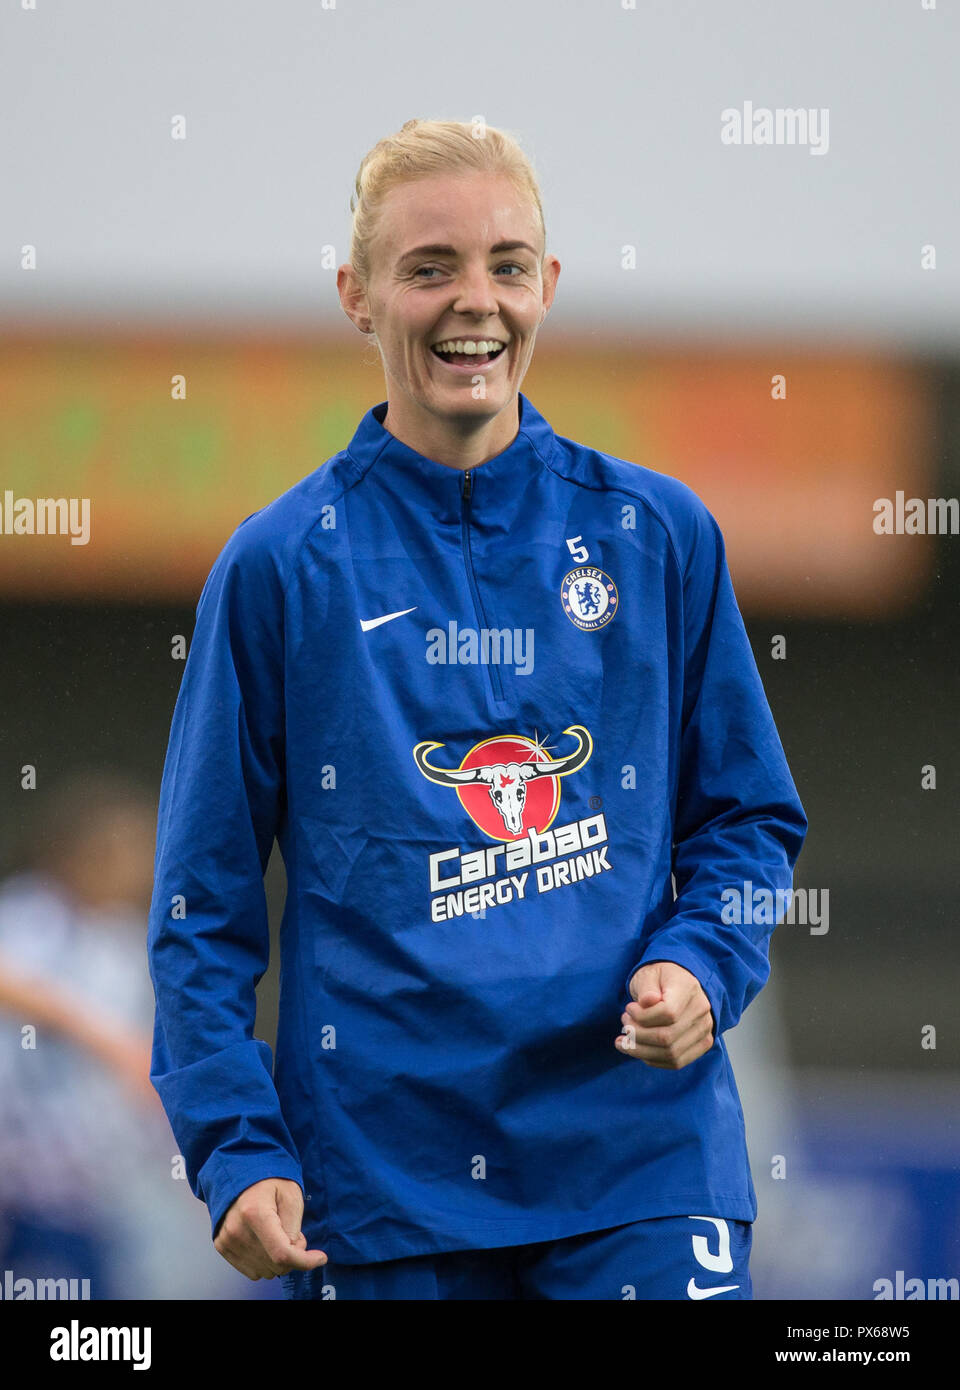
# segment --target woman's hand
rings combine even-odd
[[[706,1053],[714,1044],[714,1022],[710,1004],[702,987],[694,975],[683,967],[668,961],[650,962],[636,971],[629,982],[633,1000],[620,1017],[624,1027],[614,1044],[626,1055],[663,1069],[680,1069]]]

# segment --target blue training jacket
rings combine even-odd
[[[717,521],[685,483],[560,437],[521,393],[518,434],[506,450],[465,473],[414,452],[384,428],[385,401],[365,413],[348,447],[236,528],[204,585],[173,720],[161,788],[149,949],[157,1006],[151,1075],[213,1229],[243,1189],[268,1176],[295,1179],[304,1188],[307,1244],[346,1264],[547,1240],[657,1216],[695,1213],[750,1221],[757,1215],[740,1103],[723,1037],[767,980],[769,933],[783,916],[807,825],[737,606]],[[615,1047],[633,970],[656,959],[677,962],[700,980],[717,1024],[711,1050],[678,1071],[650,1066]],[[281,989],[275,1069],[268,1044],[254,1038],[255,986],[269,959],[263,874],[276,836],[289,884],[281,931]]]

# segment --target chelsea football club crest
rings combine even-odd
[[[591,631],[604,626],[615,616],[618,604],[618,591],[610,576],[600,569],[587,565],[577,567],[566,574],[562,582],[561,597],[564,609],[569,619],[582,630]]]

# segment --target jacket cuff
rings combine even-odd
[[[714,1046],[723,1028],[723,1011],[724,995],[721,984],[705,959],[695,952],[685,948],[660,947],[654,942],[629,972],[626,979],[626,992],[629,1000],[633,998],[630,992],[630,983],[637,970],[643,966],[660,961],[668,961],[687,969],[698,980],[709,1002],[713,1018]]]
[[[303,1192],[304,1186],[301,1165],[287,1153],[280,1151],[272,1155],[265,1153],[224,1158],[220,1155],[213,1155],[199,1172],[199,1183],[211,1220],[212,1237],[216,1236],[219,1225],[236,1198],[251,1185],[268,1178],[288,1179],[297,1182]]]

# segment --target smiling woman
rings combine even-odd
[[[150,944],[159,1013],[152,1069],[196,1192],[208,1203],[216,1250],[252,1279],[282,1274],[290,1298],[580,1298],[750,1298],[750,1224],[757,1214],[736,1087],[723,1039],[768,976],[767,925],[724,916],[722,889],[749,881],[756,892],[787,891],[806,826],[738,609],[716,520],[683,482],[558,435],[520,388],[557,283],[532,170],[508,135],[450,122],[412,122],[370,151],[358,174],[353,257],[337,274],[342,307],[360,331],[376,335],[388,396],[365,412],[347,446],[235,530],[204,586],[174,719],[161,790]],[[254,1034],[256,982],[270,959],[262,874],[276,837],[287,869],[276,1064]]]
[[[500,130],[451,122],[413,120],[375,146],[361,163],[351,204],[354,220],[350,261],[338,269],[338,289],[345,314],[379,346],[386,380],[388,410],[383,426],[410,447],[454,468],[472,468],[505,449],[515,438],[519,424],[518,393],[532,357],[537,332],[553,300],[561,264],[546,252],[543,211],[535,173],[516,141]]]

